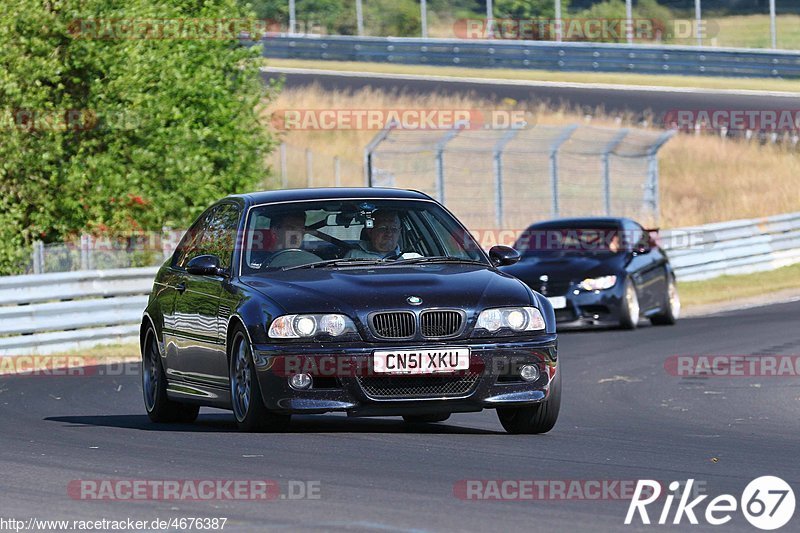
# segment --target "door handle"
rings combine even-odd
[[[185,282],[181,282],[176,286],[176,290],[180,293],[182,294],[186,289],[186,284]]]

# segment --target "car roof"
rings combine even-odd
[[[533,229],[540,228],[569,228],[592,227],[619,227],[633,222],[631,219],[622,217],[581,217],[579,218],[563,218],[543,221],[535,223],[528,227]]]
[[[290,189],[254,192],[237,195],[232,195],[228,198],[239,198],[243,199],[252,205],[257,204],[279,202],[346,199],[393,199],[430,200],[431,197],[421,192],[412,190],[379,187],[345,188],[322,188]]]

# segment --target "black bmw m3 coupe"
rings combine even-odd
[[[547,296],[554,308],[557,321],[565,326],[579,326],[610,325],[633,330],[644,317],[657,325],[673,325],[679,317],[681,308],[674,271],[665,252],[660,247],[654,234],[656,230],[647,230],[629,218],[596,217],[552,220],[533,224],[523,233],[513,247],[521,253],[521,260],[513,265],[506,266],[501,269],[519,278],[535,290]]]
[[[173,255],[159,270],[141,325],[144,403],[150,419],[157,422],[194,421],[201,405],[232,410],[240,430],[285,430],[292,414],[342,412],[352,416],[401,416],[409,422],[441,422],[453,413],[496,409],[502,426],[511,433],[543,433],[553,428],[559,413],[561,378],[553,307],[547,299],[498,267],[515,263],[520,256],[513,248],[498,246],[485,253],[458,220],[441,205],[423,193],[386,188],[287,190],[230,196],[209,207],[186,233]]]

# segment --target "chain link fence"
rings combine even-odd
[[[34,242],[31,253],[31,259],[25,270],[25,274],[36,274],[90,270],[99,270],[159,266],[172,254],[183,232],[165,229],[160,233],[145,233],[131,237],[117,238],[96,237],[91,235],[81,235],[79,239],[71,242],[53,243]]]
[[[603,128],[580,125],[556,126],[539,125],[529,128],[494,130],[461,128],[448,130],[401,130],[390,127],[380,132],[365,149],[363,166],[351,160],[314,152],[306,148],[283,144],[273,153],[272,174],[264,184],[264,189],[369,185],[415,189],[428,193],[451,209],[470,229],[523,229],[535,221],[557,217],[607,215],[632,217],[647,225],[657,225],[659,208],[657,152],[674,132]],[[182,233],[165,229],[162,233],[115,240],[84,235],[76,242],[47,244],[35,242],[26,274],[84,270],[158,266],[172,253]]]
[[[365,151],[365,174],[368,185],[418,189],[446,204],[470,228],[523,228],[537,220],[573,216],[628,216],[647,224],[658,223],[659,208],[657,151],[675,133],[628,129],[615,129],[578,125],[558,126],[539,125],[528,128],[501,130],[474,130],[467,127],[443,131],[413,131],[388,128],[376,136]]]
[[[315,152],[310,149],[296,146],[286,143],[282,143],[277,150],[273,152],[271,161],[272,175],[265,184],[265,189],[276,189],[353,186],[363,186],[363,169],[361,165],[346,158]]]

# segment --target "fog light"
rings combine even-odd
[[[534,365],[523,365],[520,369],[520,375],[522,379],[529,382],[535,381],[540,377],[540,372],[538,366]]]
[[[302,373],[300,374],[295,374],[289,378],[289,383],[291,387],[297,389],[302,390],[310,388],[313,382],[312,377],[308,374]],[[538,370],[537,373],[538,376]]]

